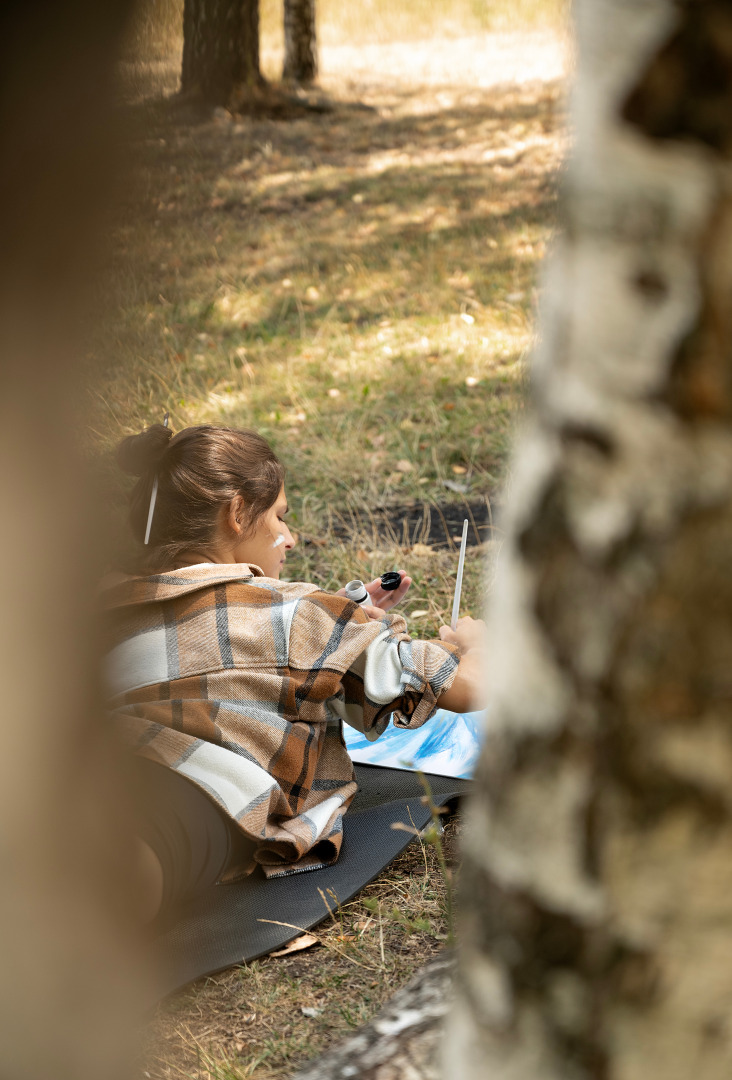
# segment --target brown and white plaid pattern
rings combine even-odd
[[[257,847],[256,859],[270,876],[324,865],[337,859],[342,839],[342,815],[355,794],[353,767],[342,739],[342,719],[376,739],[391,717],[397,727],[418,727],[433,714],[440,694],[451,685],[457,668],[456,649],[441,642],[410,640],[403,618],[389,613],[380,623],[369,619],[356,604],[307,584],[272,581],[255,566],[203,564],[145,578],[113,576],[104,583],[104,601],[109,614],[108,676],[114,716],[138,753],[177,770],[209,794]]]

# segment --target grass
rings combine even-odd
[[[161,1005],[148,1033],[144,1071],[153,1080],[176,1078],[198,1080],[242,1080],[284,1077],[339,1038],[368,1022],[396,987],[405,983],[422,964],[444,947],[449,931],[446,909],[446,885],[434,846],[413,843],[378,880],[369,885],[354,901],[339,908],[314,932],[319,940],[314,948],[279,958],[268,958],[222,973],[179,994]],[[443,841],[447,860],[454,868],[458,822],[449,818]]]
[[[94,446],[110,447],[122,435],[141,428],[170,411],[173,428],[204,421],[254,427],[269,439],[288,467],[288,492],[297,524],[313,536],[322,533],[326,512],[420,499],[442,503],[456,482],[466,497],[495,495],[504,472],[515,417],[523,402],[525,359],[532,343],[537,265],[545,250],[555,211],[554,173],[559,155],[555,87],[546,84],[537,92],[476,96],[468,91],[423,91],[416,112],[414,92],[371,93],[370,112],[337,106],[335,113],[291,121],[172,123],[165,108],[143,110],[147,125],[134,185],[120,209],[114,255],[98,301],[110,312],[90,365]],[[320,573],[323,561],[304,551],[303,571]],[[117,504],[119,492],[110,473],[108,486]]]
[[[254,427],[270,440],[288,468],[287,490],[299,543],[288,561],[288,576],[335,589],[357,575],[365,580],[399,566],[415,579],[403,609],[413,633],[431,637],[450,615],[456,554],[433,544],[429,534],[404,534],[402,508],[423,500],[437,516],[447,503],[500,502],[513,432],[526,398],[526,359],[532,346],[539,266],[555,225],[556,179],[564,143],[558,78],[560,43],[541,32],[424,41],[420,30],[409,49],[381,43],[388,5],[374,9],[372,45],[353,51],[357,28],[338,28],[339,13],[367,7],[321,2],[323,88],[334,108],[287,121],[194,116],[148,94],[174,88],[178,60],[160,44],[158,58],[127,66],[124,86],[133,174],[119,194],[107,266],[97,288],[105,328],[89,344],[88,444],[100,470],[107,514],[119,536],[124,535],[124,488],[110,457],[117,440],[170,412],[173,429],[200,421]],[[412,845],[371,887],[317,929],[319,944],[307,952],[272,958],[203,981],[164,1003],[150,1031],[142,1072],[153,1079],[236,1080],[280,1077],[365,1020],[447,940],[446,887],[435,848]],[[465,570],[462,613],[481,615],[501,528],[494,518],[481,548],[473,548]],[[447,829],[446,856],[455,871],[457,821]],[[389,507],[387,527],[368,515],[378,506]],[[477,4],[451,8],[462,16]]]

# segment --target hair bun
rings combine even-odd
[[[127,437],[119,444],[116,454],[118,463],[124,472],[137,477],[142,477],[158,468],[173,434],[172,430],[157,422],[140,434]]]

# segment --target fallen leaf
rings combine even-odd
[[[430,614],[428,610],[416,610],[410,613],[410,618],[417,619],[422,618]],[[393,828],[397,826],[392,825]]]
[[[396,469],[401,472],[405,473],[413,471],[414,467],[410,461],[406,459],[401,459],[396,462]]]
[[[452,465],[452,472],[457,475],[466,475],[467,471],[466,467],[459,465]]]
[[[443,480],[442,485],[448,489],[455,492],[455,493],[464,494],[468,491],[468,485],[466,484],[451,480]]]
[[[301,1013],[306,1017],[310,1018],[314,1018],[322,1014],[324,1008],[315,1008],[313,1007],[301,1006]]]
[[[318,289],[313,286],[309,286],[306,290],[305,295],[306,299],[310,301],[317,301],[320,297],[320,293]]]
[[[473,376],[468,376],[465,380],[465,384],[469,387],[473,387],[477,385],[479,381],[477,377]]]
[[[332,398],[336,398],[340,396],[340,391],[338,388],[332,387],[328,391],[328,395]]]
[[[421,543],[415,543],[412,548],[412,554],[420,556],[429,555],[433,554],[432,548],[428,545]]]
[[[473,324],[475,321],[475,317],[466,312],[462,312],[460,317],[463,322],[469,325]]]
[[[277,957],[282,956],[309,948],[318,942],[318,938],[311,934],[305,933],[290,941],[283,949],[269,953],[270,956]]]
[[[445,411],[450,411],[454,410],[455,406],[456,405],[452,402],[448,402],[443,405],[444,412]]]

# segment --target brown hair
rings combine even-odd
[[[173,565],[180,554],[189,548],[207,545],[214,538],[220,509],[238,494],[244,499],[248,529],[253,530],[258,520],[276,501],[284,480],[283,466],[267,442],[257,432],[210,426],[197,426],[184,429],[175,435],[161,424],[155,424],[140,434],[123,439],[117,450],[117,461],[124,471],[139,478],[130,496],[130,524],[135,538],[143,544],[154,481],[158,477],[158,491],[145,562],[163,568]]]

